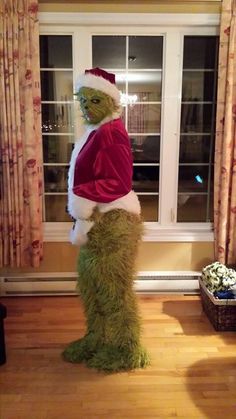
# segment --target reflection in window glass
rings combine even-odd
[[[134,162],[138,162],[142,163],[149,162],[159,162],[160,150],[160,136],[156,135],[157,136],[134,136],[130,136],[131,147],[133,155]]]
[[[67,195],[61,195],[53,194],[51,195],[46,195],[45,198],[45,204],[46,220],[49,222],[67,222],[71,221],[71,217],[69,215],[67,211]]]
[[[211,132],[215,125],[215,106],[211,104],[204,104],[193,103],[189,104],[182,104],[181,111],[181,133],[188,132],[202,133],[206,133]]]
[[[186,134],[188,135],[180,135],[180,148],[179,163],[208,163],[209,161],[210,153],[211,135],[192,135]],[[212,159],[213,157],[214,151],[213,147],[211,151],[212,155]]]
[[[182,97],[182,101],[215,101],[214,94],[214,88],[216,73],[213,71],[183,71]]]
[[[161,113],[161,105],[151,104],[136,104],[136,105],[128,107],[128,133],[160,133]]]
[[[121,93],[125,93],[126,91],[126,80],[127,76],[126,75],[127,73],[123,71],[116,71],[112,72],[115,74],[116,85],[118,89]]]
[[[161,71],[150,72],[146,71],[147,72],[141,71],[131,72],[127,73],[128,83],[128,94],[137,95],[137,102],[150,101],[161,101],[161,93],[162,75]]]
[[[209,175],[209,166],[207,165],[204,166],[194,165],[195,166],[187,165],[186,166],[180,165],[179,168],[179,192],[207,192],[208,187]]]
[[[45,101],[64,101],[73,100],[73,73],[70,71],[41,71],[41,86],[42,86],[41,90],[42,100]]]
[[[72,105],[68,104],[42,104],[42,131],[46,133],[58,132],[59,133],[67,132],[68,133],[73,132],[74,125],[73,124],[73,111]]]
[[[129,39],[128,62],[129,69],[161,69],[162,67],[163,43],[163,39],[160,35],[159,37],[155,36],[130,36]]]
[[[158,192],[159,174],[159,167],[157,166],[134,166],[133,175],[133,187],[136,192]]]
[[[203,195],[179,194],[178,197],[178,213],[177,222],[213,222],[213,210],[212,199],[210,200],[208,199],[207,194]],[[208,203],[210,203],[209,211],[207,209]],[[206,214],[209,213],[209,215]]]
[[[44,166],[44,174],[45,192],[67,192],[68,172],[68,167],[53,165],[55,166]]]
[[[218,37],[214,36],[184,36],[184,48],[183,69],[215,69],[218,57]]]
[[[106,69],[126,69],[125,63],[126,55],[126,36],[92,36],[92,55],[93,67],[98,67]]]
[[[153,195],[139,195],[138,197],[141,205],[142,217],[148,222],[154,222],[158,220],[158,212],[159,196],[157,195],[151,196]]]
[[[69,163],[74,143],[73,145],[74,140],[73,136],[43,135],[43,153],[44,163]]]
[[[40,68],[72,68],[72,36],[68,35],[40,35]]]
[[[123,107],[122,110],[121,119],[124,125],[125,127],[126,125],[126,118],[125,107]]]

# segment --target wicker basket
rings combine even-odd
[[[201,279],[200,278],[199,283],[202,305],[203,309],[212,324],[217,331],[236,331],[236,299],[221,300],[214,298],[213,294],[210,293]]]

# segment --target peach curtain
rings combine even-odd
[[[42,154],[41,121],[40,79],[39,56],[39,25],[37,17],[38,7],[38,2],[30,0],[0,0],[0,7],[0,154],[0,266],[20,267],[30,265],[37,267],[42,259]]]
[[[223,0],[222,7],[220,38],[219,65],[218,88],[216,130],[215,169],[214,196],[214,220],[215,242],[215,258],[222,263],[233,264],[236,262],[236,0]]]

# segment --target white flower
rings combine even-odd
[[[221,266],[219,266],[216,270],[218,276],[224,276],[226,274],[227,270],[225,267]]]
[[[230,289],[232,287],[236,284],[236,271],[232,269],[229,269],[224,265],[217,261],[203,268],[202,273],[202,279],[208,289],[213,292],[215,291],[226,290]]]
[[[218,276],[216,272],[212,269],[210,269],[209,272],[209,278],[217,278]]]

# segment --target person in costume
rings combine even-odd
[[[68,211],[75,221],[70,238],[72,243],[80,246],[78,262],[78,287],[83,301],[87,324],[87,332],[84,337],[70,344],[63,352],[64,360],[75,363],[85,362],[89,367],[110,372],[145,367],[149,362],[147,353],[140,343],[140,320],[136,298],[133,288],[133,281],[135,273],[135,262],[138,245],[142,235],[142,224],[140,216],[140,203],[132,187],[132,156],[129,138],[121,119],[120,93],[115,84],[115,75],[98,68],[87,70],[78,80],[76,91],[86,126],[85,134],[75,145],[71,158],[68,183]]]

